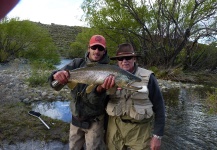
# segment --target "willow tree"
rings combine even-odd
[[[215,36],[217,32],[216,29],[216,10],[217,4],[216,0],[158,0],[154,2],[143,0],[83,0],[82,8],[85,13],[85,18],[89,25],[102,31],[118,44],[122,42],[131,42],[137,51],[144,55],[144,63],[152,65],[163,65],[168,67],[181,64],[189,59],[189,53],[191,53],[191,49],[186,48],[192,47],[199,41],[202,39],[214,38],[212,42],[216,42]],[[183,50],[186,57],[181,56],[186,59],[179,59],[180,55],[183,55]]]
[[[19,18],[14,18],[10,19],[4,18],[0,23],[0,62],[2,62],[6,61],[10,58],[23,57],[32,60],[41,60],[56,63],[59,61],[59,56],[57,52],[57,49],[48,31],[45,29],[39,26],[35,23],[27,20],[21,21],[20,22]]]

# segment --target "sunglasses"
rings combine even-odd
[[[100,51],[104,51],[106,49],[103,47],[98,45],[95,45],[90,47],[93,51],[94,50],[98,49]]]
[[[119,61],[123,61],[125,59],[126,60],[130,60],[134,57],[132,56],[128,56],[124,57],[118,57],[117,60]]]

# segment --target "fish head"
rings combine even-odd
[[[136,76],[132,74],[131,74],[127,76],[130,81],[135,82],[141,82],[143,80],[141,78]]]
[[[141,82],[142,80],[141,78],[134,75],[130,73],[126,75],[120,75],[115,78],[115,83],[116,81],[117,86],[125,89],[136,91],[142,89],[142,87],[138,87],[134,86],[131,85],[135,82]]]

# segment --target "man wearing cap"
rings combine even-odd
[[[106,142],[109,150],[120,150],[124,149],[128,147],[135,150],[144,150],[148,149],[155,150],[159,150],[161,143],[161,139],[163,135],[165,123],[165,114],[164,101],[161,93],[156,79],[152,71],[141,68],[137,66],[136,61],[137,54],[135,54],[134,50],[131,44],[125,43],[120,45],[119,45],[115,57],[111,57],[111,60],[117,60],[118,66],[123,69],[130,72],[135,75],[141,78],[142,82],[133,83],[133,85],[138,87],[142,87],[142,89],[138,91],[129,91],[122,89],[118,88],[115,94],[110,96],[110,98],[106,108],[109,118],[106,138]],[[153,134],[152,131],[152,121],[154,121]]]
[[[72,99],[70,104],[72,115],[72,123],[70,123],[69,146],[70,150],[81,150],[85,142],[86,146],[86,150],[98,150],[105,149],[104,138],[104,119],[106,100],[107,96],[106,94],[106,90],[114,86],[114,81],[110,81],[114,77],[107,77],[103,84],[98,86],[90,93],[85,92],[87,85],[83,84],[79,84],[71,91]],[[49,78],[51,87],[57,90],[61,90],[67,83],[70,75],[68,70],[72,70],[78,68],[86,66],[88,63],[95,62],[102,64],[109,64],[109,58],[107,54],[106,47],[106,41],[104,37],[100,35],[95,35],[91,37],[89,42],[88,49],[85,55],[85,59],[80,58],[76,58],[72,60],[72,62],[65,66],[61,69],[53,72]],[[58,84],[54,85],[54,79]]]

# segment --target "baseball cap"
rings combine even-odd
[[[105,38],[101,35],[93,35],[90,40],[89,42],[89,46],[100,45],[104,47],[105,49],[106,47],[106,42]]]

